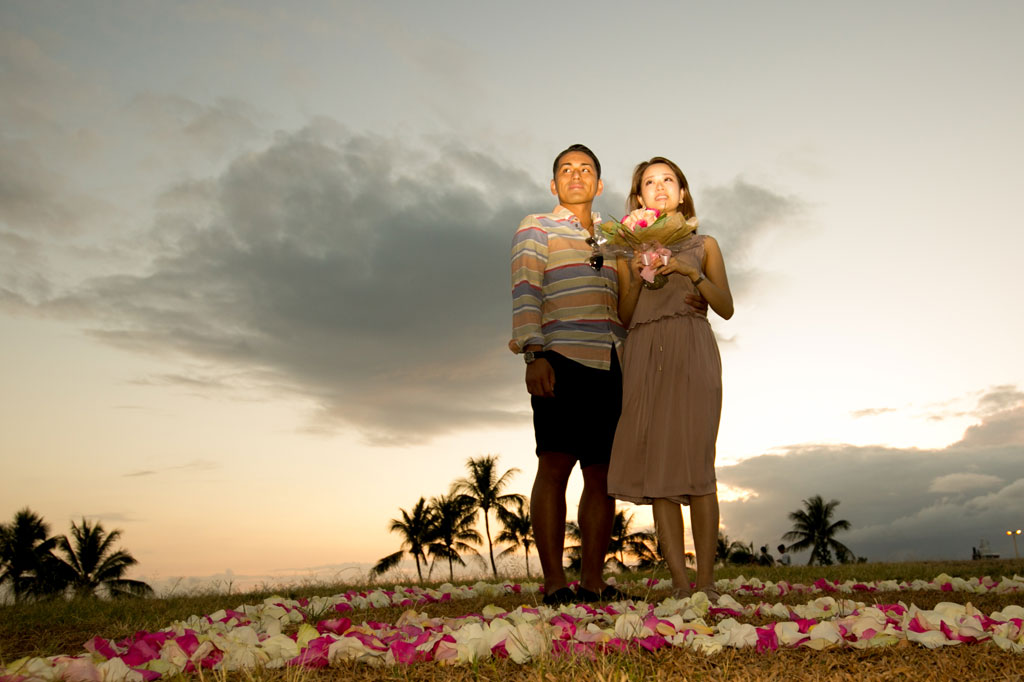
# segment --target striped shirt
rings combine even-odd
[[[619,353],[625,333],[617,314],[617,276],[614,258],[607,258],[603,268],[597,272],[588,263],[593,249],[585,243],[589,234],[572,212],[559,205],[553,213],[528,215],[520,224],[513,239],[511,253],[511,277],[513,308],[513,337],[509,344],[510,350],[519,354],[529,345],[539,345],[589,367],[610,369],[612,347]],[[594,214],[595,225],[600,222],[599,216]]]

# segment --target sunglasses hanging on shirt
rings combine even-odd
[[[599,271],[602,269],[604,262],[604,257],[601,252],[599,242],[593,237],[589,237],[585,240],[587,245],[591,246],[592,252],[588,260],[589,264],[594,270]]]

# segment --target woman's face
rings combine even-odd
[[[680,186],[679,180],[668,165],[661,163],[656,163],[648,167],[642,174],[640,184],[640,197],[645,208],[658,209],[661,213],[671,215],[676,213],[681,202],[685,195],[685,191]]]

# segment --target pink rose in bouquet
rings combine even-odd
[[[637,209],[624,216],[620,223],[635,233],[637,229],[642,229],[652,226],[659,219],[659,211],[655,209]]]

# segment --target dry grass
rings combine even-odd
[[[277,671],[253,670],[230,674],[205,672],[195,676],[207,680],[243,680],[247,682],[316,682],[339,679],[382,680],[501,680],[505,682],[582,679],[618,682],[625,680],[875,680],[1024,680],[1024,656],[1005,652],[990,644],[961,645],[932,650],[906,643],[898,646],[869,650],[836,649],[821,652],[803,648],[759,654],[752,650],[727,650],[712,656],[679,649],[600,654],[593,658],[554,657],[523,666],[500,658],[462,667],[428,663],[392,667],[350,663],[324,670],[289,669]],[[141,630],[160,630],[175,620],[260,601],[273,593],[292,598],[344,592],[353,586],[309,585],[297,588],[230,595],[209,593],[148,600],[48,602],[0,606],[0,664],[28,655],[39,656],[80,653],[84,642],[96,635],[117,640]],[[720,577],[747,576],[765,580],[810,583],[817,579],[900,580],[931,579],[942,573],[959,577],[1024,575],[1024,561],[1004,560],[984,562],[927,562],[911,564],[865,564],[825,568],[794,567],[784,568],[728,567],[719,572]],[[890,592],[886,593],[855,593],[851,598],[868,603],[912,603],[926,610],[943,601],[970,602],[985,614],[1024,602],[1024,595],[972,594],[949,592]],[[532,601],[533,597],[507,597],[446,602],[417,607],[431,616],[456,616],[477,612],[492,603],[510,610]],[[346,614],[355,621],[395,622],[405,608],[393,608]],[[776,600],[791,604],[807,603],[808,595],[791,594]],[[759,600],[736,594],[742,604]],[[644,594],[652,601],[664,595]],[[635,580],[635,576],[623,576],[619,580]]]

